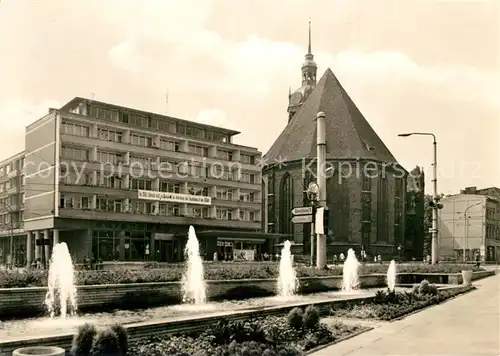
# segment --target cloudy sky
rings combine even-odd
[[[439,146],[440,192],[453,193],[465,186],[500,186],[500,98],[500,1],[403,0],[145,0],[141,1],[125,0],[1,0],[0,6],[0,160],[23,149],[24,126],[45,114],[48,108],[60,106],[75,96],[93,97],[97,100],[163,113],[168,110],[169,115],[223,126],[243,132],[234,142],[258,147],[264,154],[287,123],[287,88],[300,86],[300,68],[307,45],[307,24],[310,17],[313,24],[313,49],[321,75],[330,67],[373,127],[395,156],[408,170],[419,164],[428,172],[428,190],[430,186],[432,145],[429,137],[398,138],[397,133],[411,131],[432,131],[438,136]],[[169,92],[168,109],[165,101],[167,87]]]

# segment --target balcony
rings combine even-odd
[[[97,147],[105,150],[125,152],[130,152],[131,154],[144,155],[152,157],[158,157],[169,158],[180,161],[185,161],[190,162],[193,158],[193,153],[181,151],[183,152],[165,150],[152,146],[153,147],[138,146],[130,144],[103,140],[93,137],[87,137],[62,134],[61,139],[62,143],[76,144],[81,145],[84,147]],[[260,167],[255,165],[246,164],[233,161],[228,161],[212,157],[195,156],[195,160],[206,162],[207,164],[222,163],[229,165],[238,166],[244,170],[256,173],[260,173]]]
[[[138,178],[141,177],[145,179],[154,179],[159,178],[163,180],[192,183],[197,185],[201,183],[207,186],[215,186],[237,188],[253,191],[261,191],[261,185],[258,183],[250,183],[234,180],[227,180],[208,177],[204,177],[180,174],[180,173],[177,174],[173,172],[164,172],[160,173],[153,169],[147,171],[145,170],[141,171],[139,168],[126,166],[114,166],[114,170],[117,174],[121,173],[122,177],[126,175],[131,175]],[[103,164],[99,162],[85,162],[81,161],[81,166],[84,166],[87,171],[96,171],[98,172],[105,169],[107,172],[111,172],[113,168],[108,164]],[[64,159],[60,160],[66,164],[71,164],[70,160]]]
[[[64,208],[59,208],[59,217],[64,218],[68,218],[90,220],[107,220],[127,222],[140,222],[158,224],[181,225],[199,225],[213,227],[231,227],[237,229],[260,229],[260,222],[256,221],[226,220],[221,220],[210,218],[201,218],[189,216],[167,216],[147,214],[142,214],[119,212],[100,211],[89,209],[84,210]]]

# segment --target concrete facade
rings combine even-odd
[[[496,261],[500,260],[500,199],[493,196],[489,196],[478,194],[456,194],[442,199],[443,208],[440,212],[439,219],[440,226],[439,239],[439,254],[441,259],[458,260],[464,260],[464,256],[467,261],[474,260],[475,253],[480,252],[482,261]]]

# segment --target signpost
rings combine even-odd
[[[312,215],[313,212],[313,208],[311,207],[297,207],[292,209],[292,215],[296,216],[303,215]]]

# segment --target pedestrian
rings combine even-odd
[[[334,265],[337,266],[338,266],[338,258],[336,254],[334,254],[333,259]]]
[[[345,257],[343,253],[341,253],[340,256],[340,262],[343,263],[344,263],[344,261]]]
[[[478,268],[479,268],[481,263],[481,259],[480,252],[478,251],[476,251],[475,260],[476,264],[475,262],[475,267]]]

